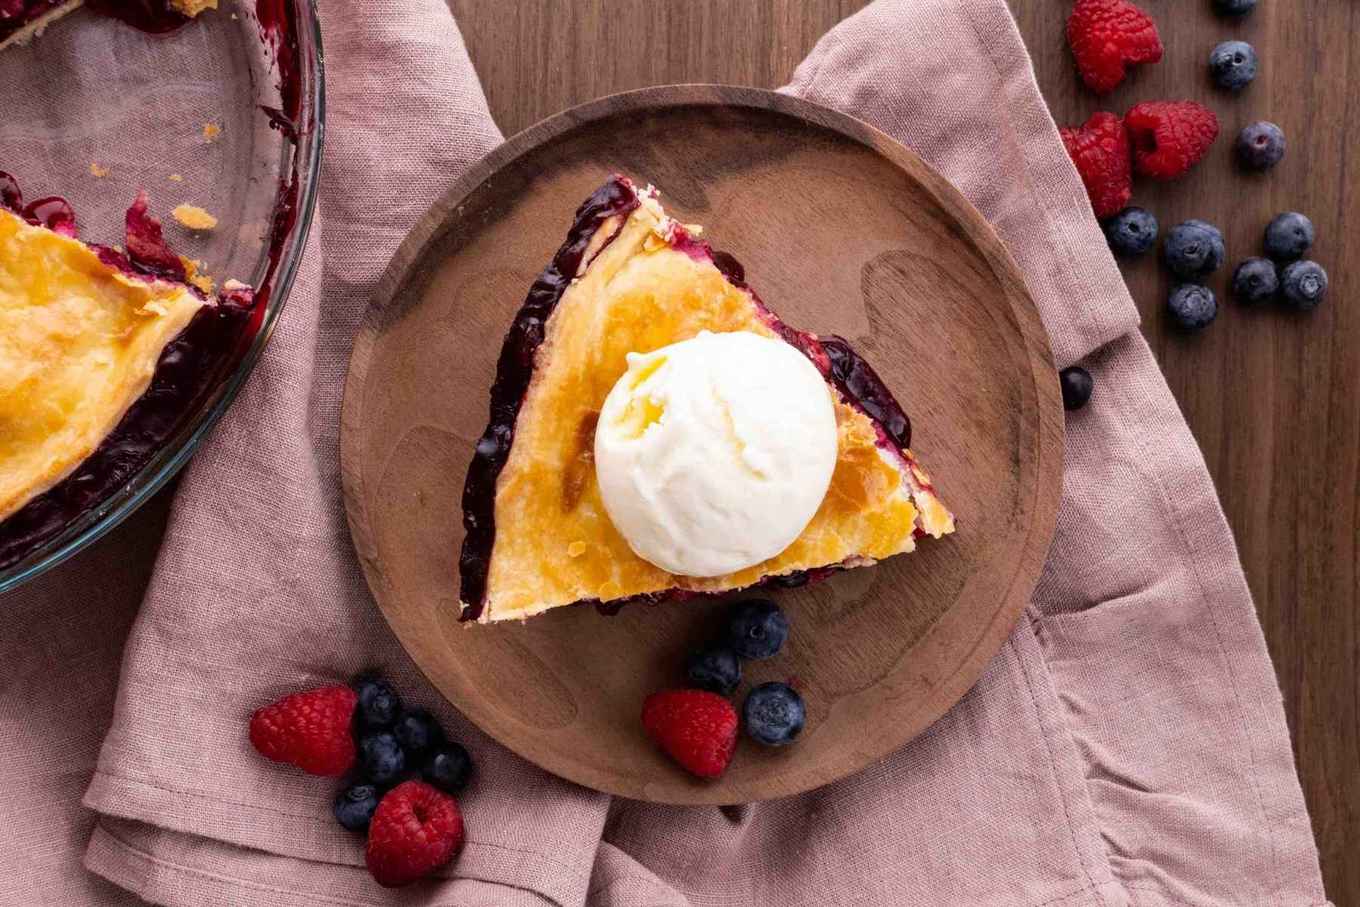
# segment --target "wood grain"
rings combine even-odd
[[[599,790],[657,802],[727,804],[787,796],[837,780],[894,751],[942,715],[975,682],[1029,600],[1048,549],[1060,494],[1063,420],[1054,367],[1043,329],[1016,266],[980,215],[911,152],[862,123],[791,97],[751,89],[680,86],[611,97],[542,122],[480,162],[422,219],[398,251],[356,340],[342,416],[342,473],[357,552],[384,615],[427,676],[469,717],[511,749],[558,774]],[[520,624],[472,626],[457,623],[456,564],[464,533],[456,507],[473,448],[484,427],[499,343],[534,277],[561,241],[575,207],[615,170],[658,185],[679,220],[707,224],[706,237],[744,263],[751,281],[793,326],[847,337],[884,378],[916,421],[914,448],[958,518],[958,534],[922,543],[917,552],[779,596],[795,629],[785,652],[749,668],[748,680],[795,679],[808,704],[809,724],[796,757],[744,743],[719,781],[698,783],[665,760],[640,731],[638,717],[645,695],[678,682],[685,652],[714,632],[722,604],[704,600],[629,608],[609,618],[588,607],[563,608]]]
[[[1255,253],[1262,225],[1278,210],[1305,210],[1321,233],[1316,255],[1332,275],[1331,300],[1307,319],[1227,308],[1208,333],[1192,340],[1169,333],[1162,312],[1165,279],[1152,261],[1125,268],[1144,318],[1144,330],[1204,452],[1236,538],[1281,682],[1302,783],[1319,845],[1328,895],[1339,905],[1360,904],[1360,730],[1360,522],[1360,311],[1354,301],[1360,263],[1360,169],[1347,163],[1360,145],[1360,4],[1352,0],[1262,1],[1255,15],[1238,26],[1212,17],[1207,0],[1141,0],[1162,26],[1167,59],[1137,76],[1105,103],[1117,112],[1144,98],[1189,97],[1212,103],[1230,134],[1257,117],[1278,121],[1290,136],[1289,158],[1268,178],[1249,178],[1230,167],[1226,139],[1193,177],[1163,189],[1140,186],[1139,197],[1167,225],[1196,215],[1224,226],[1233,260]],[[572,104],[648,84],[703,81],[772,86],[782,84],[824,31],[865,4],[862,0],[692,0],[683,4],[636,0],[525,0],[504,4],[451,0],[497,121],[508,135]],[[1076,81],[1061,32],[1068,0],[1011,0],[1043,90],[1059,121],[1078,122],[1100,106]],[[1234,36],[1251,40],[1262,54],[1262,75],[1239,99],[1227,99],[1208,88],[1202,66],[1212,45]]]

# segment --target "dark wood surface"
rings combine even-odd
[[[1028,602],[1048,552],[1060,497],[1063,413],[1046,335],[1017,268],[981,215],[909,150],[855,120],[767,90],[680,86],[614,97],[539,123],[478,164],[422,219],[399,249],[356,338],[342,416],[342,473],[356,550],[383,613],[423,671],[461,710],[505,745],[555,773],[596,789],[660,803],[729,804],[788,796],[838,780],[897,750],[947,711],[974,684]],[[505,333],[534,278],[563,239],[570,212],[616,170],[655,182],[678,220],[709,224],[706,234],[737,258],[791,326],[850,339],[914,414],[918,454],[934,478],[965,532],[922,542],[916,552],[778,596],[793,617],[792,639],[778,656],[747,667],[747,683],[796,678],[810,715],[797,755],[741,742],[731,767],[717,782],[698,782],[670,763],[637,729],[645,696],[674,683],[686,650],[711,635],[723,605],[709,600],[669,608],[634,605],[607,620],[588,607],[561,608],[524,623],[461,625],[454,576],[464,528],[447,501],[459,499],[473,449],[487,422],[486,397],[465,389],[491,387],[499,349],[485,340]],[[789,260],[782,238],[796,230],[804,264]],[[817,269],[827,260],[842,262],[838,284]],[[949,319],[919,317],[934,306],[951,312]],[[945,419],[961,405],[970,419]],[[923,281],[922,261],[937,265]]]
[[[1140,187],[1138,198],[1168,226],[1188,217],[1208,218],[1226,229],[1231,260],[1257,253],[1260,231],[1274,212],[1301,209],[1314,219],[1320,234],[1316,255],[1332,275],[1331,297],[1321,310],[1301,319],[1272,311],[1244,312],[1228,303],[1209,332],[1191,340],[1169,333],[1162,311],[1166,280],[1151,260],[1125,268],[1144,318],[1144,330],[1203,450],[1237,540],[1282,687],[1302,782],[1318,841],[1328,893],[1338,905],[1360,905],[1360,643],[1360,523],[1360,312],[1354,298],[1360,266],[1360,163],[1347,164],[1360,147],[1360,6],[1355,0],[1262,0],[1254,16],[1238,25],[1213,18],[1208,0],[1143,0],[1160,25],[1168,51],[1164,62],[1137,75],[1102,105],[1075,78],[1061,33],[1068,0],[1011,0],[1046,96],[1060,122],[1079,121],[1101,106],[1120,112],[1139,99],[1189,97],[1213,104],[1228,133],[1197,173],[1171,187]],[[524,0],[511,4],[451,0],[498,123],[510,134],[577,102],[648,84],[703,81],[770,86],[781,84],[822,33],[864,4],[859,0],[692,0],[680,4],[645,0]],[[1266,178],[1250,178],[1231,168],[1228,145],[1239,127],[1257,118],[1275,120],[1289,133],[1290,155]],[[1214,92],[1202,73],[1211,46],[1233,36],[1253,41],[1262,55],[1262,75],[1239,99]]]

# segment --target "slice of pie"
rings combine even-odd
[[[205,10],[217,8],[217,0],[90,0],[89,5],[102,14],[114,17],[144,31],[159,33],[174,30]],[[0,50],[12,44],[21,45],[40,35],[47,26],[80,7],[87,0],[0,0]]]
[[[142,193],[127,213],[126,251],[85,243],[76,238],[76,217],[65,200],[53,196],[25,203],[13,178],[0,172],[0,569],[16,562],[79,516],[103,503],[162,447],[228,362],[259,327],[260,306],[248,287],[230,282],[219,297],[195,263],[170,251]]]
[[[955,523],[909,449],[909,420],[875,372],[841,338],[802,333],[781,322],[747,285],[740,264],[698,238],[700,228],[682,225],[664,214],[654,192],[615,175],[581,206],[564,245],[531,289],[505,340],[491,393],[490,420],[469,467],[463,500],[466,534],[460,559],[462,619],[486,622],[523,618],[576,602],[615,603],[713,594],[762,585],[794,585],[915,549],[916,538],[952,533]],[[610,518],[596,473],[594,438],[606,396],[639,356],[706,333],[744,332],[788,344],[810,360],[820,374],[834,408],[835,461],[824,496],[800,534],[777,555],[718,577],[677,575],[638,555]],[[662,417],[658,412],[638,414],[640,430]]]

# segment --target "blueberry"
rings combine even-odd
[[[368,826],[380,799],[377,788],[368,784],[357,784],[341,791],[334,800],[333,809],[335,817],[341,826],[351,831],[364,831]]]
[[[1255,304],[1273,298],[1279,291],[1279,281],[1276,265],[1267,258],[1254,257],[1245,260],[1235,269],[1232,280],[1232,294],[1238,301],[1247,304]]]
[[[776,654],[785,642],[788,632],[788,621],[781,609],[774,602],[764,599],[753,599],[735,604],[730,614],[727,627],[727,643],[740,658],[753,659],[769,658]]]
[[[1282,298],[1291,307],[1301,311],[1308,311],[1319,305],[1325,297],[1328,289],[1328,277],[1326,271],[1316,262],[1309,260],[1301,260],[1292,263],[1285,267],[1281,276]]]
[[[1252,12],[1257,4],[1257,0],[1214,0],[1214,8],[1220,15],[1235,16],[1243,16]]]
[[[1223,237],[1218,228],[1204,221],[1191,219],[1170,229],[1163,246],[1163,254],[1166,265],[1177,277],[1192,281],[1206,277],[1222,265],[1225,253]]]
[[[743,717],[747,734],[758,742],[770,746],[787,745],[796,739],[804,727],[806,716],[805,705],[800,695],[785,683],[769,682],[760,685],[749,693],[743,707]]]
[[[356,723],[360,731],[369,731],[391,727],[401,710],[400,698],[388,683],[371,675],[358,677],[354,683],[358,700],[355,715]]]
[[[377,786],[387,786],[397,781],[406,769],[406,758],[405,753],[394,734],[384,731],[362,737],[359,742],[359,760],[363,776]]]
[[[422,767],[422,775],[427,782],[449,794],[456,794],[466,787],[471,777],[474,766],[471,756],[463,746],[453,741],[446,741],[427,757]]]
[[[393,730],[394,735],[409,758],[418,757],[444,740],[442,730],[436,720],[425,709],[413,709],[404,712],[396,721]]]
[[[1168,306],[1175,321],[1181,328],[1192,331],[1204,328],[1215,319],[1217,312],[1217,304],[1215,296],[1208,287],[1190,283],[1178,285],[1169,296]]]
[[[1216,85],[1223,89],[1236,92],[1245,88],[1256,76],[1258,68],[1258,57],[1252,45],[1243,41],[1235,40],[1221,43],[1214,48],[1209,59],[1210,73]]]
[[[1159,227],[1157,220],[1152,214],[1143,208],[1134,206],[1126,208],[1104,223],[1104,229],[1109,246],[1118,255],[1132,257],[1144,254],[1154,245],[1158,235]]]
[[[1286,140],[1283,132],[1276,124],[1266,121],[1260,121],[1249,125],[1240,132],[1235,144],[1235,149],[1238,159],[1243,166],[1252,170],[1263,171],[1274,167],[1284,157],[1286,149]]]
[[[1315,228],[1310,219],[1304,215],[1296,212],[1286,212],[1275,217],[1266,228],[1264,239],[1264,248],[1267,255],[1278,262],[1294,261],[1302,257],[1311,247],[1315,239]]]
[[[1080,409],[1086,405],[1092,395],[1094,383],[1092,377],[1087,370],[1078,366],[1074,366],[1062,370],[1059,375],[1064,408],[1070,411]]]
[[[694,651],[688,656],[686,664],[686,674],[690,685],[726,696],[732,694],[741,682],[741,664],[735,652],[726,647],[713,647]]]

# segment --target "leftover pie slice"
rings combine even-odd
[[[654,192],[616,175],[582,204],[564,244],[531,289],[505,339],[491,393],[490,421],[469,466],[463,501],[466,533],[460,560],[462,618],[484,622],[520,619],[576,602],[614,603],[716,594],[761,585],[793,585],[913,550],[918,537],[952,533],[955,523],[909,448],[909,420],[877,374],[841,338],[800,332],[783,323],[747,286],[741,266],[697,237],[701,228],[682,225],[664,214]],[[699,577],[672,574],[637,555],[611,521],[602,501],[592,450],[596,425],[607,395],[629,367],[629,353],[644,354],[703,333],[748,332],[787,343],[812,362],[824,380],[834,406],[837,438],[836,462],[825,497],[801,534],[779,554],[728,575]]]
[[[126,250],[84,243],[76,237],[76,216],[63,198],[47,197],[25,204],[14,179],[0,172],[0,569],[15,562],[78,516],[100,505],[159,451],[222,368],[258,328],[259,306],[250,288],[229,281],[219,297],[208,296],[213,286],[195,264],[169,249],[142,193],[127,213]]]

